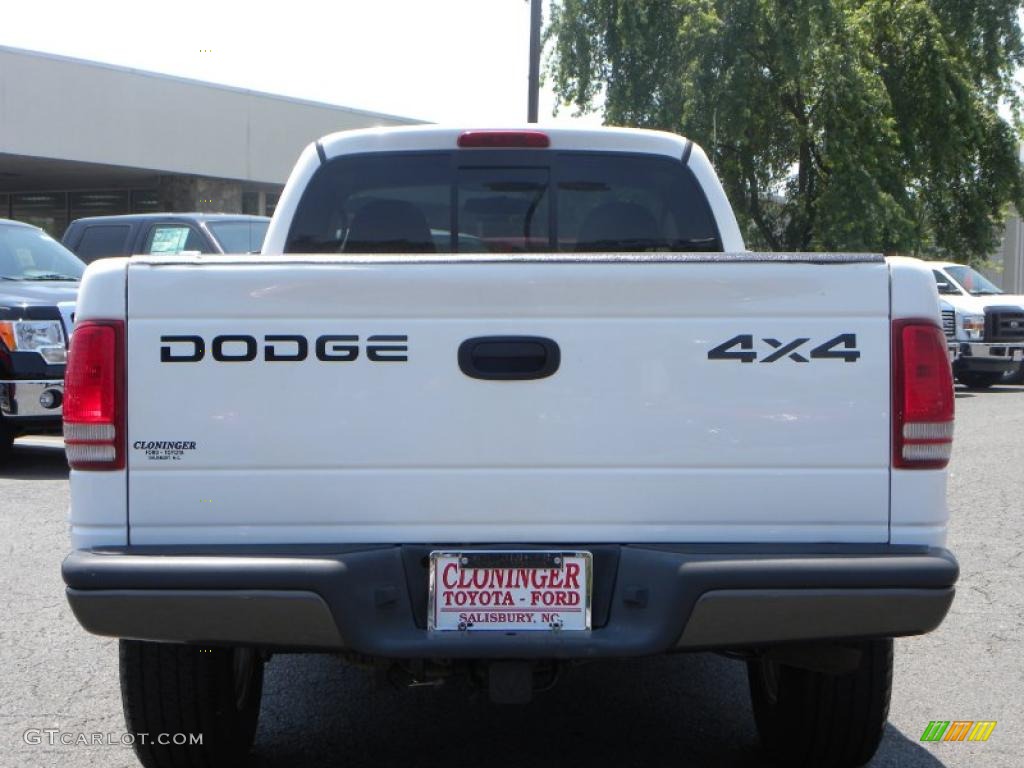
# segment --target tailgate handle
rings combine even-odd
[[[548,377],[557,371],[560,363],[560,350],[556,342],[548,338],[528,336],[488,336],[468,339],[461,344],[458,351],[459,366],[463,373],[473,378],[488,380],[530,380]]]

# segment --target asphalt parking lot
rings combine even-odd
[[[428,766],[470,762],[490,768],[533,766],[761,766],[742,664],[716,655],[699,655],[583,666],[527,708],[499,707],[459,683],[437,689],[396,690],[330,656],[277,656],[268,667],[262,713],[251,765],[256,766]],[[985,392],[958,391],[957,435],[951,471],[951,545],[963,568],[957,598],[943,627],[929,636],[897,641],[894,694],[886,738],[872,766],[1020,766],[1024,758],[1024,387],[997,387]],[[3,582],[0,644],[0,766],[56,766],[102,768],[137,765],[129,748],[117,745],[71,746],[30,745],[23,738],[27,728],[110,734],[124,732],[117,681],[117,642],[86,635],[76,624],[64,600],[59,565],[66,551],[67,472],[59,439],[20,440],[13,461],[0,469],[0,534]],[[920,744],[919,739],[929,720],[998,720],[987,743]]]

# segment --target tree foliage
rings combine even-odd
[[[1020,114],[1015,72],[1024,59],[1018,3],[997,0],[554,0],[547,35],[551,45],[547,68],[560,102],[585,112],[603,108],[605,123],[663,129],[687,135],[705,148],[715,164],[751,245],[781,250],[872,250],[927,255],[939,252],[977,263],[994,250],[1009,203],[1024,209],[1024,178],[1018,152],[1020,122],[999,113]]]

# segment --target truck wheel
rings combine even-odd
[[[161,768],[172,765],[184,768],[218,768],[242,765],[254,739],[260,706],[263,678],[263,660],[257,651],[247,648],[221,648],[120,640],[120,683],[127,731],[135,735],[134,750],[144,768]],[[167,744],[159,744],[161,734],[166,734]]]
[[[1010,384],[1015,385],[1024,384],[1024,364],[1020,364],[1014,370],[1004,373],[1000,383],[1005,384]]]
[[[955,375],[958,381],[969,388],[982,389],[990,387],[999,382],[1003,375],[1001,372],[967,371]]]
[[[13,443],[15,436],[13,429],[6,425],[0,417],[0,463],[5,462],[11,455],[13,448]]]
[[[887,718],[891,692],[893,661],[893,643],[891,638],[858,643],[862,653],[859,665],[854,671],[838,675],[801,669],[769,661],[760,660],[748,662],[748,671],[755,721],[763,745],[777,760],[779,765],[796,768],[800,766],[846,768],[862,765],[870,760],[878,748]]]

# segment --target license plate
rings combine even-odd
[[[534,551],[436,551],[430,555],[429,592],[430,597],[429,629],[433,631],[582,631],[591,629],[592,554],[588,552]]]

